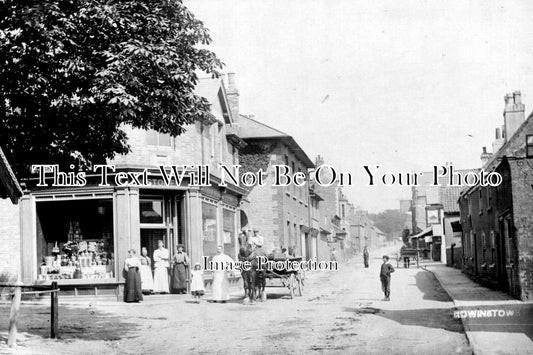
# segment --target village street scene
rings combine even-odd
[[[403,6],[387,0],[374,4],[349,1],[294,0],[282,5],[266,1],[48,1],[0,2],[0,326],[0,354],[477,354],[533,354],[533,59],[530,17],[533,6],[525,1],[485,5],[456,2],[440,6],[409,1]]]

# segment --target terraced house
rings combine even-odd
[[[484,284],[500,289],[519,299],[530,301],[533,297],[533,134],[533,114],[524,120],[524,106],[521,101],[520,91],[505,95],[504,123],[502,134],[497,128],[494,154],[488,158],[482,169],[488,172],[494,171],[500,174],[504,181],[498,186],[475,186],[462,191],[460,198],[460,214],[462,229],[463,271],[473,278]]]

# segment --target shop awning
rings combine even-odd
[[[322,227],[320,227],[320,232],[326,234],[331,234],[331,233],[330,231],[325,229]]]
[[[410,239],[418,239],[423,238],[432,234],[432,230],[433,232],[432,226],[429,227],[425,229],[421,232],[417,234],[410,237]]]

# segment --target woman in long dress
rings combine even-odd
[[[178,294],[187,294],[187,270],[189,263],[189,258],[187,254],[186,254],[182,245],[177,245],[177,252],[173,258],[173,287]]]
[[[154,293],[169,293],[169,280],[168,276],[169,260],[169,251],[165,248],[162,240],[158,240],[158,249],[155,250],[153,255],[154,263]]]
[[[140,271],[142,290],[143,293],[148,294],[152,293],[154,288],[154,284],[152,272],[151,267],[151,260],[147,254],[147,250],[146,247],[142,247],[140,262],[141,262]]]
[[[230,299],[229,294],[229,287],[228,272],[225,267],[226,263],[233,263],[233,261],[230,257],[223,253],[223,247],[218,245],[217,251],[217,255],[213,257],[212,261],[214,265],[219,265],[213,272],[212,293],[212,302],[225,302]]]
[[[364,264],[365,268],[368,268],[369,266],[369,253],[367,247],[368,246],[365,246],[363,252]]]
[[[141,280],[139,270],[141,264],[139,260],[135,255],[135,250],[132,249],[128,251],[128,258],[125,260],[124,269],[126,273],[126,280],[124,294],[124,302],[138,302],[144,299],[143,298],[141,287]]]

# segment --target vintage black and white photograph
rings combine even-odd
[[[526,0],[374,0],[0,0],[0,354],[391,354],[533,355],[533,16],[533,2]]]

